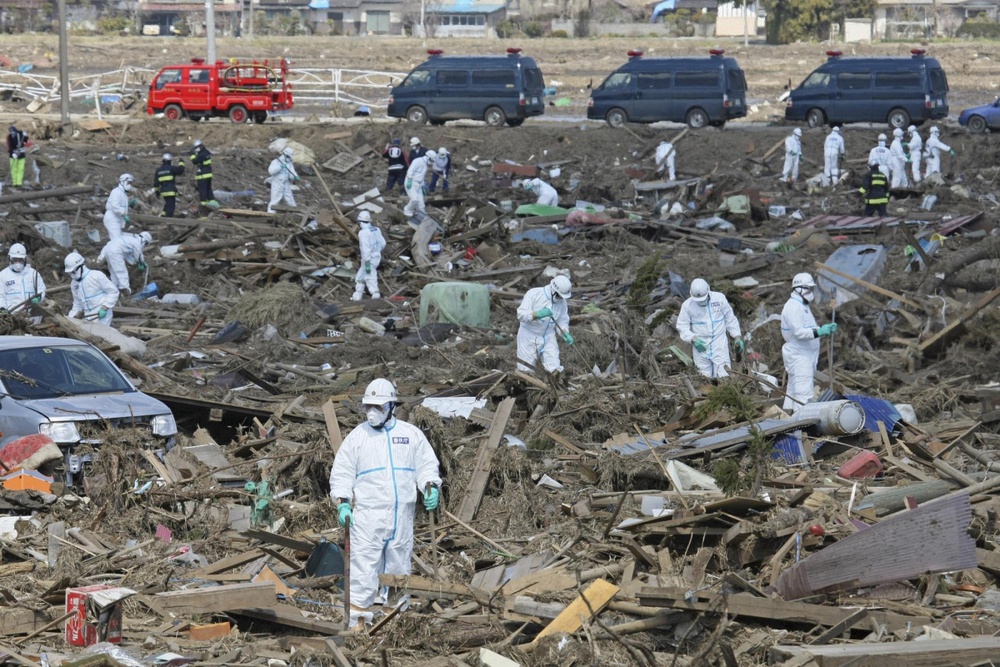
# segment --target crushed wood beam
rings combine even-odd
[[[918,347],[920,352],[923,356],[935,356],[943,352],[945,347],[964,333],[966,322],[971,319],[988,306],[1000,295],[1000,286],[985,295],[975,302],[954,321],[950,323],[943,329],[927,340],[920,343]]]
[[[874,284],[855,277],[849,274],[830,267],[818,261],[813,263],[820,271],[824,271],[836,276],[843,278],[869,290],[891,299],[898,300],[899,302],[921,311],[926,310],[921,305],[898,294]],[[837,281],[830,281],[836,283]]]
[[[159,608],[165,612],[177,615],[196,614],[254,608],[269,608],[276,605],[275,586],[272,581],[234,584],[183,590],[169,591],[157,594],[153,597]]]
[[[496,412],[486,440],[480,446],[472,477],[469,482],[461,504],[457,512],[458,519],[467,523],[473,520],[478,509],[490,475],[493,456],[502,439],[515,402],[514,398],[508,397],[501,402]]]
[[[328,636],[338,635],[343,629],[343,624],[324,621],[305,616],[303,612],[293,606],[285,604],[277,604],[268,609],[256,608],[245,608],[231,611],[230,613],[312,632]]]
[[[582,626],[585,619],[591,619],[602,611],[620,590],[618,586],[610,583],[603,579],[597,579],[589,586],[552,621],[540,632],[530,644],[521,648],[529,650],[537,645],[542,638],[558,633],[570,634],[579,630]]]
[[[772,660],[779,660],[802,655],[812,657],[820,667],[835,667],[878,665],[916,667],[937,667],[941,665],[958,665],[991,664],[1000,653],[1000,637],[974,637],[965,639],[953,639],[883,643],[864,643],[823,646],[775,646],[771,651]]]

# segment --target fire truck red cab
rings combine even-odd
[[[148,96],[147,111],[150,115],[162,112],[169,120],[178,120],[185,117],[195,120],[227,115],[233,122],[242,123],[250,121],[263,124],[269,113],[291,110],[293,104],[292,85],[287,81],[288,61],[283,59],[272,67],[267,61],[261,62],[216,61],[215,65],[206,63],[204,59],[195,58],[188,64],[167,66],[161,69],[151,82]]]

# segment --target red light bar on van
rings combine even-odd
[[[926,52],[926,50],[917,48],[913,48],[915,49],[911,49],[910,53],[911,53],[913,57],[922,57]]]
[[[427,49],[427,54],[431,56],[438,56],[443,54],[445,52],[441,49],[429,49],[428,51]]]
[[[710,49],[709,52],[711,56],[720,56],[724,55],[725,51],[725,49]]]
[[[842,51],[836,50],[828,50],[830,51],[826,51],[826,55],[830,58],[837,58],[842,56],[843,55]]]
[[[513,55],[517,55],[521,53],[522,49],[518,48],[511,47],[506,49],[506,53]]]
[[[640,50],[629,50],[627,53],[628,57],[633,58],[638,58],[643,56],[644,52]]]

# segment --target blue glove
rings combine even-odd
[[[700,339],[694,339],[693,343],[693,347],[699,352],[703,353],[707,351],[707,345]]]
[[[745,341],[741,338],[736,338],[734,344],[736,350],[741,356],[745,351]]]
[[[36,296],[31,299],[29,303],[32,304],[37,304],[41,302],[41,298],[40,296]]]
[[[130,223],[131,221],[130,215],[126,214],[124,217],[125,224],[126,223]]]
[[[568,345],[573,345],[575,341],[572,335],[568,332],[564,332],[562,338],[564,342]]]
[[[128,201],[128,206],[130,207],[134,207],[138,204],[138,200],[134,198],[130,198]]]
[[[350,504],[346,502],[342,502],[338,507],[338,522],[339,526],[343,527],[349,523],[353,527],[354,523],[353,519],[353,515]]]
[[[554,315],[551,309],[547,307],[544,307],[534,313],[534,319],[539,320],[539,319],[550,318]]]
[[[364,265],[364,267],[365,273],[370,274],[372,269],[370,261],[366,261]]]
[[[838,329],[838,325],[835,323],[829,323],[819,327],[817,330],[817,336],[822,337],[834,334]]]
[[[427,511],[433,511],[438,507],[440,494],[439,489],[435,486],[431,486],[428,492],[424,494],[424,498],[423,502],[424,506]]]
[[[148,269],[148,265],[143,261],[139,261],[136,266],[139,271],[145,271]]]
[[[412,185],[412,179],[406,179],[404,185],[407,190],[411,189]]]
[[[101,308],[98,312],[98,317],[101,319],[105,318],[108,312],[109,311],[105,308]]]

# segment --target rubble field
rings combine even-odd
[[[24,243],[51,290],[67,283],[61,264],[68,249],[41,235],[36,223],[66,221],[75,247],[96,267],[105,198],[123,171],[137,178],[131,231],[151,231],[149,298],[119,301],[113,327],[146,343],[146,354],[136,359],[65,318],[69,295],[52,292],[36,326],[18,316],[0,315],[0,332],[74,336],[96,342],[146,391],[172,407],[181,433],[169,451],[142,429],[107,429],[79,485],[67,488],[50,463],[51,492],[5,488],[0,506],[11,519],[0,523],[0,653],[8,664],[97,665],[759,665],[814,666],[985,664],[1000,654],[1000,574],[997,357],[1000,248],[996,234],[997,139],[943,126],[942,140],[956,149],[937,179],[895,193],[887,219],[860,218],[859,178],[878,130],[848,127],[845,181],[834,190],[811,182],[822,159],[823,130],[804,130],[802,177],[794,187],[779,183],[786,128],[662,129],[556,122],[505,129],[379,123],[170,123],[133,114],[127,123],[78,123],[64,139],[46,119],[16,118],[37,143],[24,190],[4,188],[0,201],[0,244]],[[329,470],[342,436],[364,419],[357,403],[366,384],[379,376],[398,383],[402,416],[424,429],[442,462],[443,502],[433,521],[418,508],[412,576],[382,580],[411,597],[408,611],[387,614],[365,633],[344,633],[342,577],[316,560],[344,538],[328,495]],[[779,313],[800,270],[818,275],[817,321],[840,324],[831,349],[824,344],[816,380],[820,415],[784,414]],[[728,296],[748,337],[748,353],[728,379],[713,385],[696,373],[672,323],[696,276]],[[563,374],[515,371],[516,309],[525,291],[564,269],[572,274],[571,329],[576,344],[561,347]],[[427,250],[434,224],[415,230],[404,220],[400,191],[384,193],[384,144],[414,135],[453,154],[451,188],[428,194],[427,214],[442,227],[440,255]],[[178,218],[161,218],[151,179],[163,151],[185,156],[196,138],[212,151],[219,211],[199,208],[190,171],[179,179]],[[120,641],[78,648],[67,643],[67,594],[95,584],[114,588],[90,593],[94,604],[121,614]],[[389,242],[379,269],[383,299],[350,302],[358,260],[354,215],[367,206]],[[489,326],[444,321],[450,310],[422,304],[425,285],[454,281],[489,290]],[[298,207],[267,215],[267,162],[287,142],[297,148]],[[563,210],[538,211],[512,181],[537,172],[559,189]],[[664,183],[652,171],[652,153],[662,137],[676,140],[678,181]],[[132,268],[132,289],[139,293],[144,276]],[[846,424],[845,414],[864,415],[864,426]]]

